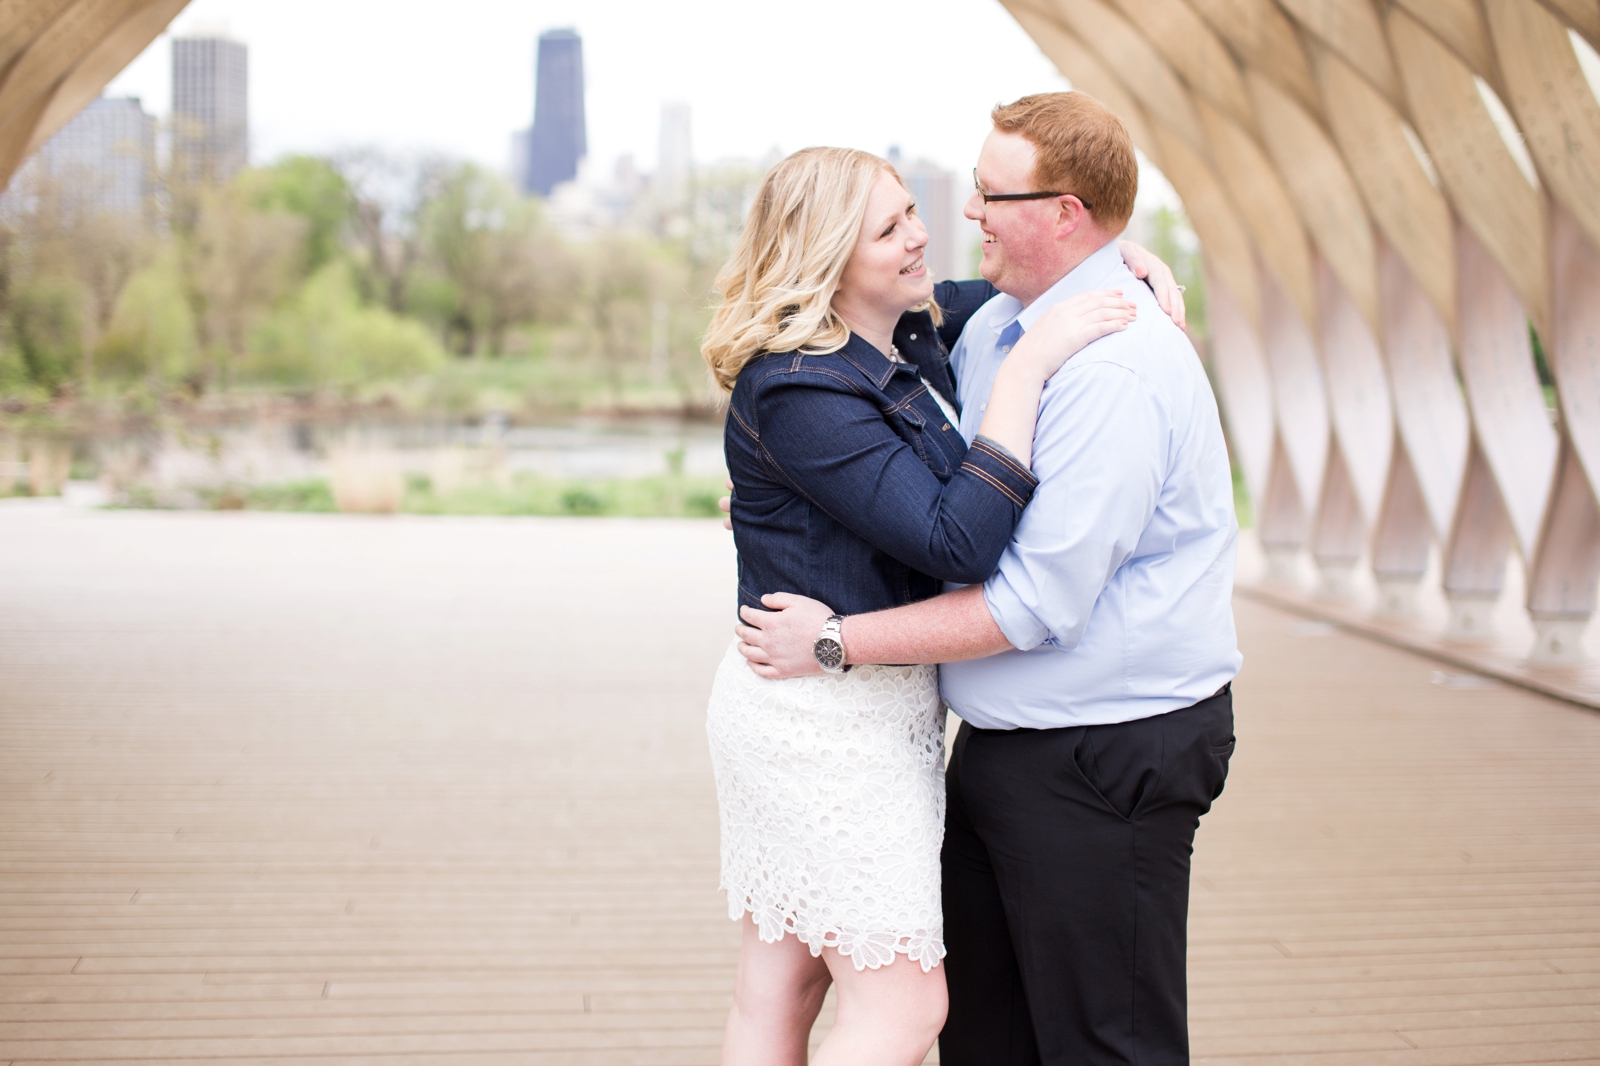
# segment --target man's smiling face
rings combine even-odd
[[[1059,278],[1057,241],[1054,234],[1062,212],[1059,199],[986,202],[976,190],[965,205],[964,216],[978,222],[983,233],[981,275],[1001,290],[1028,304]],[[984,193],[1001,194],[1039,191],[1034,184],[1036,152],[1033,144],[1021,135],[992,130],[986,139],[977,162],[977,182]]]

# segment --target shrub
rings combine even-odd
[[[82,355],[81,327],[83,310],[83,293],[81,285],[68,279],[42,277],[28,280],[18,286],[12,298],[9,317],[12,338],[24,372],[30,381],[46,388],[54,388],[63,384],[75,374]]]
[[[561,500],[564,509],[567,513],[575,515],[599,515],[605,508],[604,501],[597,495],[583,488],[572,488],[563,493]]]
[[[360,305],[348,263],[336,260],[312,276],[290,302],[260,325],[253,334],[247,372],[253,378],[279,384],[347,388],[375,380],[425,373],[445,362],[443,350],[424,326],[379,307]]]
[[[135,377],[152,376],[165,381],[177,381],[194,372],[198,358],[198,342],[194,314],[185,294],[182,278],[175,254],[164,255],[131,277],[119,297],[109,325],[96,349],[98,366],[103,373],[115,377]]]

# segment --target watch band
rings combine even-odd
[[[813,645],[813,656],[826,673],[841,674],[849,670],[849,665],[845,663],[846,654],[842,638],[842,615],[835,614],[827,619]]]

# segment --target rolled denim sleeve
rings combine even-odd
[[[998,627],[1014,647],[1026,651],[1047,642],[1068,650],[1078,645],[1098,598],[1118,569],[1134,554],[1157,506],[1169,456],[1172,419],[1161,403],[1131,371],[1111,363],[1069,365],[1053,379],[1044,399],[1034,441],[1033,470],[1041,482],[995,572],[985,582],[985,601]]]
[[[975,442],[948,481],[942,483],[910,444],[897,433],[874,401],[820,372],[772,375],[762,386],[756,398],[762,459],[773,474],[872,546],[921,572],[942,580],[979,583],[993,571],[1038,483],[1032,473],[992,443]]]

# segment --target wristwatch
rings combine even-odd
[[[845,664],[845,649],[843,645],[841,627],[844,616],[834,613],[825,623],[813,646],[814,657],[824,671],[833,674],[842,674],[851,668]]]

